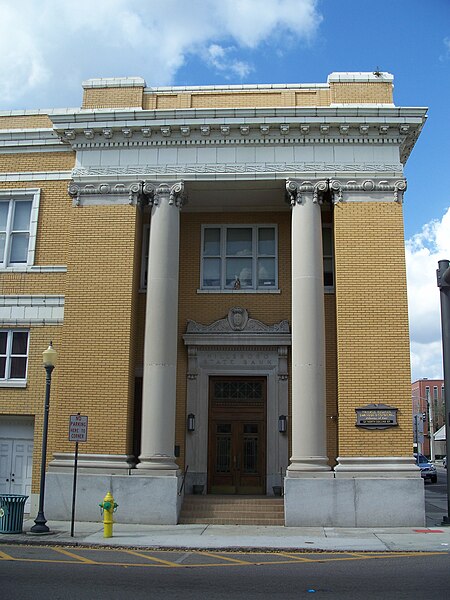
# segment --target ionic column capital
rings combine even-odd
[[[286,190],[289,204],[293,207],[297,204],[303,204],[306,200],[306,196],[312,196],[312,201],[315,203],[322,204],[322,197],[325,192],[329,191],[329,184],[328,180],[319,180],[315,181],[307,180],[300,180],[288,179],[286,182]]]
[[[168,198],[169,205],[173,205],[179,209],[185,203],[184,188],[184,181],[181,181],[173,183],[145,181],[143,185],[143,193],[148,199],[149,204],[152,206],[158,206],[164,198]]]

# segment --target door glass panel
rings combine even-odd
[[[250,381],[221,381],[214,384],[214,397],[219,400],[234,399],[262,399],[263,395],[263,387],[262,383],[258,381],[254,382]]]
[[[215,469],[217,473],[230,473],[231,469],[231,424],[217,424],[216,449],[216,467]]]
[[[221,434],[226,433],[231,434],[231,424],[218,424],[217,427],[217,433]]]
[[[258,424],[244,424],[243,453],[243,472],[247,474],[252,473],[257,473],[258,469]]]

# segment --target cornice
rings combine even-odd
[[[4,129],[0,130],[0,152],[28,152],[64,150],[65,151],[70,150],[65,143],[61,140],[53,129],[49,128],[42,128],[38,129]]]
[[[114,147],[213,145],[264,144],[387,144],[401,145],[402,162],[405,162],[419,134],[426,116],[426,108],[370,107],[330,107],[302,108],[211,109],[194,109],[135,111],[80,111],[70,114],[52,115],[55,131],[62,141],[75,149],[88,149]]]
[[[109,108],[68,110],[56,111],[49,115],[56,129],[61,129],[65,124],[110,123],[125,121],[146,121],[150,122],[158,120],[183,121],[189,119],[202,120],[234,118],[240,120],[254,119],[258,121],[266,117],[271,117],[281,120],[288,118],[302,118],[309,121],[315,117],[321,122],[339,117],[355,118],[359,120],[375,119],[381,122],[386,118],[391,119],[410,119],[415,118],[421,121],[426,117],[427,107],[397,107],[393,105],[374,105],[342,104],[333,106],[309,107],[285,107],[207,108],[155,109],[131,109]]]

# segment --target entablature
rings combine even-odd
[[[123,147],[212,145],[329,144],[391,144],[400,146],[402,163],[406,161],[425,121],[426,108],[419,108],[342,106],[344,107],[305,107],[213,109],[134,110],[82,110],[51,115],[55,131],[62,141],[76,150]]]

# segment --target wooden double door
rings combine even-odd
[[[266,464],[266,377],[211,377],[209,389],[209,430],[208,493],[219,494],[265,494]]]

